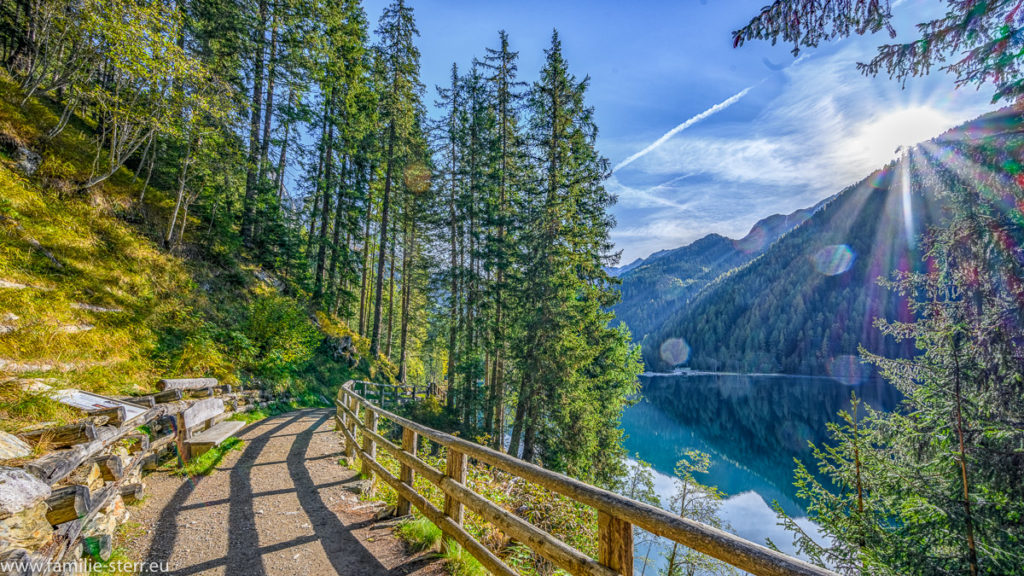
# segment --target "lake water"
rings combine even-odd
[[[769,503],[776,501],[806,529],[816,532],[814,525],[806,519],[792,483],[795,458],[807,463],[810,470],[815,470],[808,442],[822,444],[827,438],[826,423],[836,421],[839,410],[849,410],[852,391],[875,408],[890,411],[898,405],[900,394],[883,380],[871,380],[853,385],[829,378],[771,375],[654,375],[642,377],[643,400],[625,410],[621,424],[627,436],[625,446],[631,457],[649,462],[656,472],[657,489],[665,507],[674,489],[672,476],[675,465],[685,451],[694,449],[709,453],[712,463],[709,473],[698,477],[699,482],[716,486],[728,496],[721,506],[721,517],[731,525],[731,531],[749,540],[762,544],[770,537],[784,552],[793,553],[792,537],[776,525],[777,519]],[[649,567],[646,574],[657,574],[656,568]],[[637,555],[642,556],[647,551],[638,549]]]

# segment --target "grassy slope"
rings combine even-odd
[[[17,138],[45,157],[40,170],[29,179],[13,171],[11,159],[0,158],[0,428],[13,431],[40,420],[67,421],[79,416],[43,396],[24,390],[34,379],[56,387],[71,387],[108,394],[134,394],[152,391],[157,380],[166,376],[215,376],[230,384],[254,372],[267,348],[257,346],[248,317],[258,300],[296,312],[289,321],[306,325],[289,327],[311,335],[284,373],[279,369],[268,385],[287,387],[310,400],[331,395],[333,388],[350,375],[348,369],[329,358],[319,344],[324,334],[314,327],[297,301],[279,294],[236,263],[214,265],[169,255],[153,241],[172,207],[171,195],[151,188],[142,209],[136,203],[142,185],[125,169],[93,191],[82,195],[71,192],[70,183],[87,177],[95,149],[89,125],[78,120],[42,150],[42,134],[58,120],[53,108],[33,99],[21,108],[16,88],[9,78],[0,75],[0,132]],[[348,332],[345,326],[321,321],[334,336]],[[56,266],[40,249],[32,245],[33,239],[61,264]],[[116,312],[90,310],[82,305],[121,310]],[[122,218],[132,214],[133,225]],[[11,283],[29,286],[12,289]]]

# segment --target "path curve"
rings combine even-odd
[[[305,409],[270,417],[246,427],[237,435],[245,441],[242,450],[230,452],[212,475],[184,480],[161,472],[146,477],[148,498],[141,507],[131,507],[131,521],[137,523],[139,534],[129,536],[124,545],[133,559],[166,564],[171,575],[277,576],[336,575],[345,576],[441,576],[444,572],[441,562],[429,554],[410,555],[393,534],[393,522],[374,522],[373,515],[381,508],[375,503],[360,502],[351,489],[359,479],[353,471],[337,463],[343,452],[330,410]]]

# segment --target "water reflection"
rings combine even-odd
[[[626,410],[622,422],[627,438],[625,445],[631,456],[637,455],[663,474],[671,475],[676,462],[685,450],[696,449],[711,453],[713,464],[709,473],[698,480],[716,486],[730,496],[754,491],[767,502],[778,501],[789,515],[803,515],[792,485],[794,458],[811,464],[811,453],[807,442],[819,444],[827,439],[826,423],[834,421],[839,410],[849,410],[851,391],[877,409],[893,410],[899,402],[899,392],[882,381],[875,379],[853,386],[828,378],[781,376],[719,375],[688,375],[684,376],[649,376],[642,379],[644,400]]]

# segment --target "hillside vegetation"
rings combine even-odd
[[[0,426],[9,431],[42,420],[61,420],[76,416],[32,387],[40,383],[57,388],[70,387],[107,394],[138,394],[152,391],[158,379],[167,376],[215,376],[225,383],[287,388],[310,404],[332,397],[334,388],[355,373],[344,359],[335,359],[333,344],[351,333],[339,322],[321,314],[317,322],[302,305],[302,293],[293,294],[270,274],[224,255],[215,259],[190,249],[168,254],[156,239],[173,206],[171,195],[150,185],[143,204],[137,204],[144,183],[124,168],[98,187],[82,194],[71,185],[88,173],[95,151],[91,125],[76,121],[41,149],[42,162],[37,172],[29,177],[16,171],[15,150],[10,145],[0,166],[0,379]],[[36,150],[42,136],[59,119],[48,102],[31,99],[21,106],[18,92],[9,77],[0,77],[0,138]],[[370,367],[365,361],[356,370],[366,376]]]
[[[644,340],[644,358],[649,370],[666,370],[680,364],[699,370],[827,374],[854,381],[866,374],[859,361],[859,347],[890,358],[908,358],[916,350],[911,340],[898,341],[881,333],[874,324],[877,318],[906,321],[911,318],[907,297],[879,285],[879,279],[896,272],[924,271],[920,237],[931,226],[942,223],[951,208],[942,192],[951,180],[934,180],[934,175],[943,173],[941,157],[949,154],[952,146],[962,147],[991,170],[1002,170],[1004,154],[1014,154],[1013,144],[1020,138],[1020,112],[1005,110],[972,121],[920,147],[910,157],[910,185],[904,189],[901,164],[892,163],[837,195],[802,223],[748,263],[732,268],[697,292],[683,305],[677,305]],[[684,356],[661,347],[667,342],[685,342],[690,353]]]
[[[770,247],[778,238],[806,220],[820,206],[816,206],[786,215],[774,215],[757,222],[743,238],[734,240],[715,234],[710,234],[688,245],[676,249],[660,251],[643,260],[638,260],[620,269],[622,300],[612,308],[617,320],[628,326],[635,339],[643,345],[645,337],[658,329],[665,320],[685,306],[689,299],[721,275],[753,259]]]

